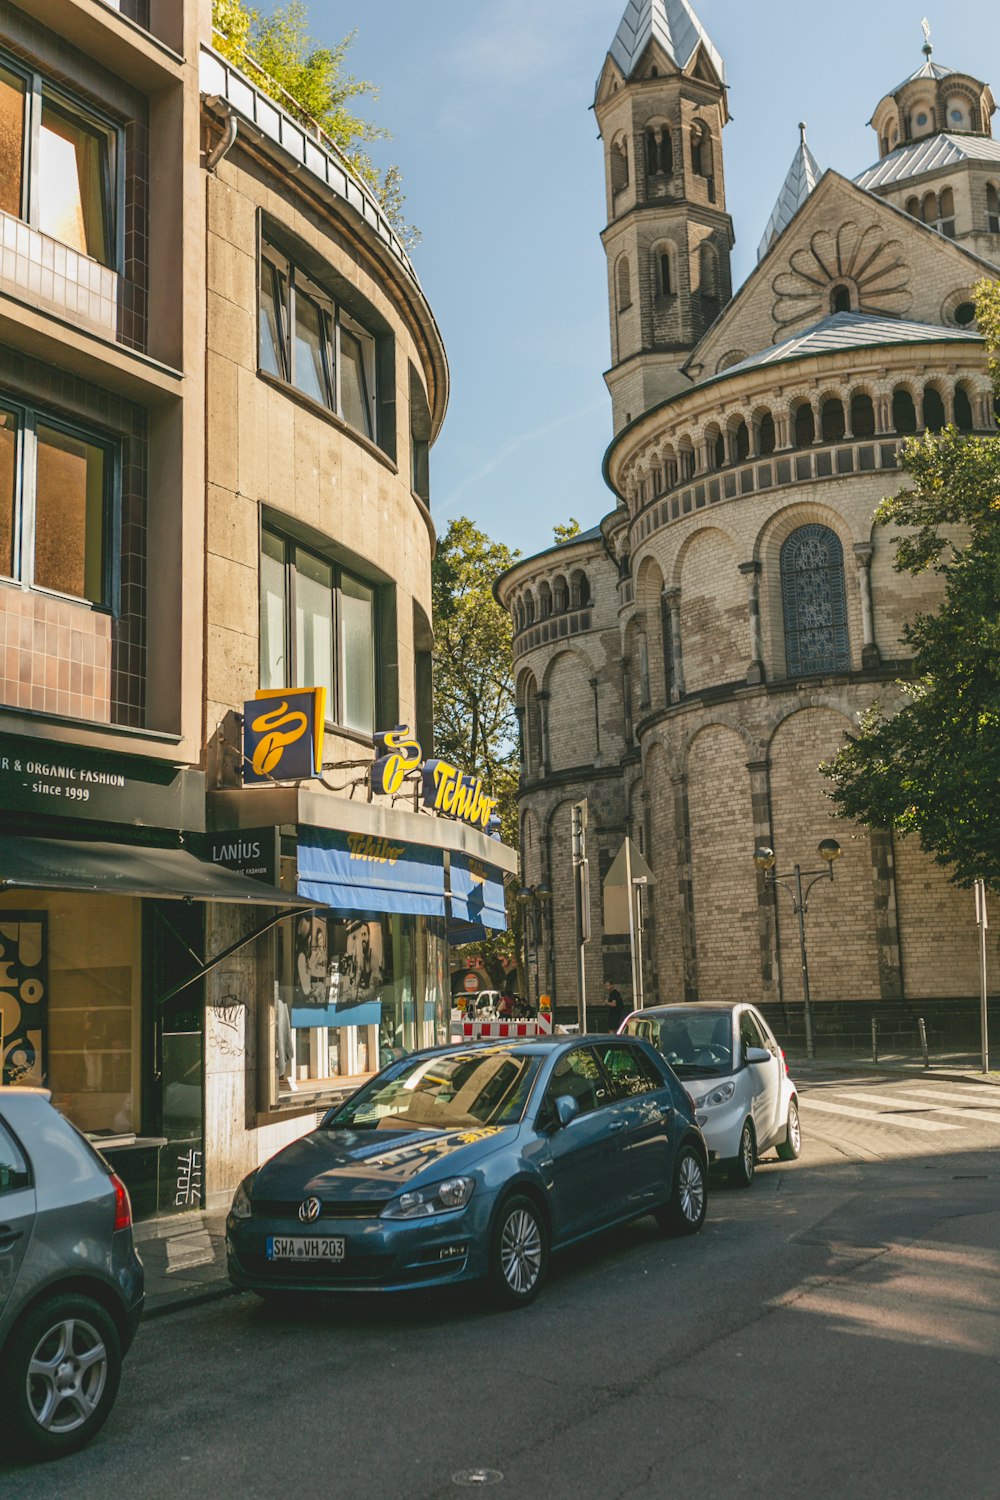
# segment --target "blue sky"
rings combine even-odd
[[[596,79],[624,8],[622,0],[457,0],[310,0],[313,33],[332,42],[357,25],[351,70],[378,83],[382,95],[368,112],[395,137],[375,158],[398,163],[404,175],[408,215],[424,234],[413,260],[444,334],[451,366],[452,394],[446,424],[431,457],[432,507],[441,531],[453,515],[468,514],[490,534],[527,555],[550,544],[553,525],[574,515],[588,527],[609,509],[613,499],[600,477],[601,460],[610,435],[610,405],[602,377],[610,357],[605,272],[599,234],[605,223],[602,152],[591,107]],[[1000,91],[1000,10],[994,0],[881,0],[840,0],[834,7],[788,0],[694,0],[699,16],[728,63],[732,120],[724,136],[728,207],[735,220],[734,284],[742,282],[754,264],[756,247],[797,145],[797,121],[807,120],[809,143],[820,164],[855,176],[877,157],[874,134],[866,124],[878,100],[921,62],[921,20],[928,6],[937,62],[983,75]]]

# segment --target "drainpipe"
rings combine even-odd
[[[224,134],[208,155],[205,163],[206,171],[210,174],[214,174],[221,163],[229,153],[236,142],[238,131],[238,117],[231,111],[227,116]],[[210,104],[223,102],[217,97],[205,101]]]

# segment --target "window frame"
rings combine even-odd
[[[14,502],[12,520],[12,559],[15,567],[11,576],[0,571],[0,580],[29,592],[78,602],[98,612],[116,616],[119,612],[122,445],[120,439],[46,409],[12,399],[0,390],[0,413],[12,414],[17,422],[14,465]],[[103,598],[95,600],[36,582],[36,530],[38,495],[38,430],[39,425],[103,450],[105,457],[104,490],[102,505],[102,556],[100,566]]]
[[[821,523],[809,522],[794,528],[782,542],[779,557],[783,637],[787,677],[798,678],[844,673],[851,670],[849,612],[842,540],[832,528]],[[792,563],[786,564],[792,542],[804,532],[823,532],[835,545],[834,561],[823,565],[829,577],[832,618],[830,627],[833,637],[831,659],[820,664],[807,660],[802,650],[801,597],[797,580],[798,572]]]
[[[72,252],[118,273],[123,273],[125,241],[125,149],[123,125],[104,112],[0,48],[0,66],[23,82],[25,89],[22,123],[22,172],[20,221],[55,243],[66,244],[40,228],[39,219],[41,185],[40,180],[41,132],[44,106],[47,102],[63,115],[78,121],[106,141],[106,149],[102,151],[102,205],[105,238],[109,254],[105,261],[67,244]]]
[[[372,738],[378,727],[383,666],[380,647],[380,631],[382,606],[380,585],[377,581],[340,562],[337,557],[265,520],[261,522],[258,552],[258,681],[263,677],[261,618],[262,595],[260,561],[263,555],[265,535],[278,543],[283,549],[284,599],[284,638],[287,679],[281,686],[293,691],[297,685],[291,680],[298,675],[297,648],[295,636],[296,585],[297,568],[295,554],[302,551],[330,570],[332,660],[331,669],[334,702],[326,704],[325,726],[330,731]],[[373,722],[371,730],[355,728],[345,722],[343,655],[341,647],[341,596],[342,582],[345,575],[372,593],[372,652]]]
[[[377,336],[262,230],[259,237],[257,291],[257,374],[267,379],[275,380],[315,406],[334,416],[352,433],[379,447]],[[296,303],[299,295],[317,306],[320,314],[324,396],[321,401],[296,382]],[[355,340],[361,351],[361,401],[367,420],[367,428],[358,427],[344,415],[342,374],[343,370],[342,337],[344,333]],[[279,343],[277,354],[282,373],[276,376],[261,364],[261,325],[264,317],[262,287],[265,266],[270,269],[271,295],[275,309]],[[283,286],[284,297],[276,295]]]

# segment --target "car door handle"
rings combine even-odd
[[[23,1237],[23,1230],[14,1230],[7,1226],[0,1226],[0,1254],[12,1249],[16,1241]]]
[[[624,1121],[614,1121],[609,1124],[608,1128],[609,1132],[617,1132],[624,1128]]]

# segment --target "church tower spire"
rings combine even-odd
[[[725,64],[687,0],[629,0],[598,80],[594,107],[604,146],[608,223],[602,237],[607,257],[612,360],[606,379],[611,394],[615,431],[687,383],[680,367],[731,297],[732,222],[726,210],[721,131],[729,119]]]

